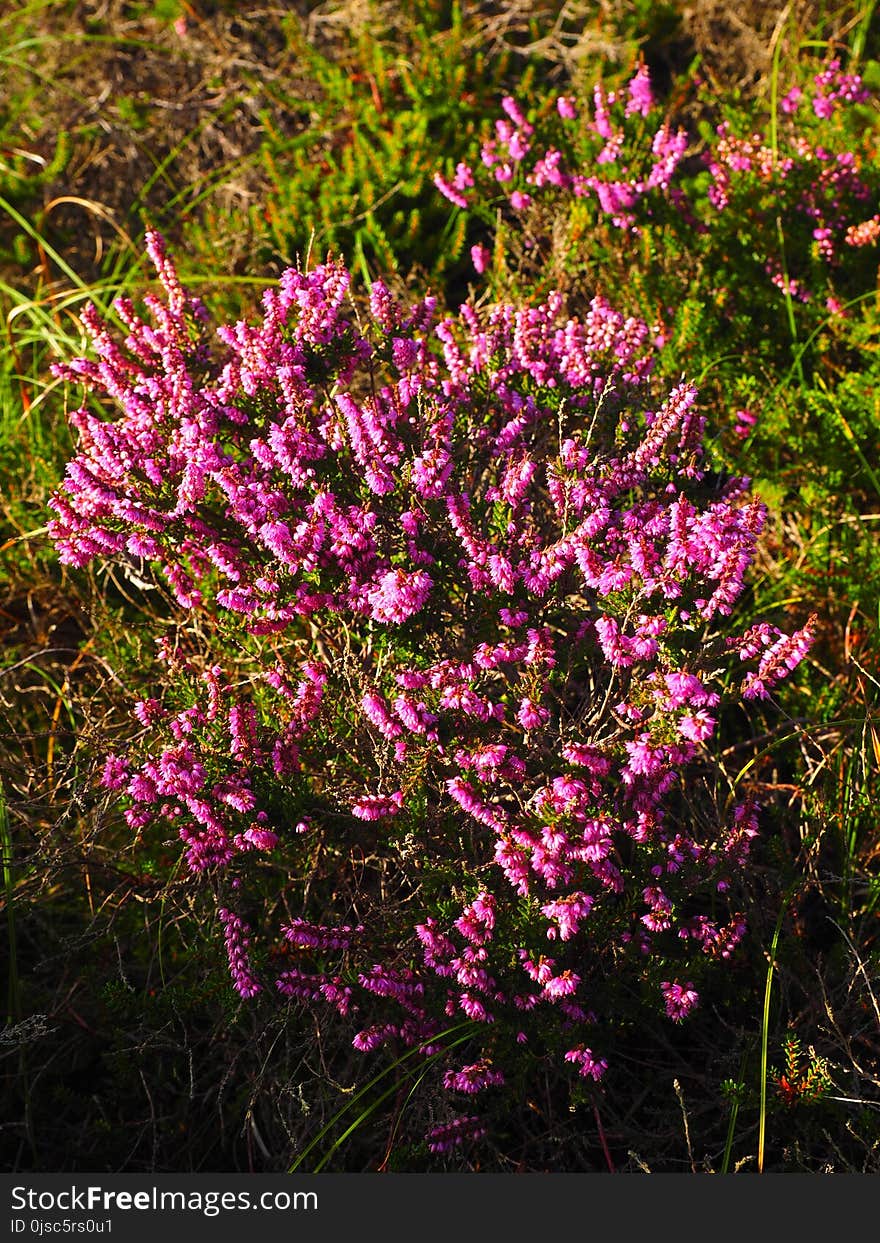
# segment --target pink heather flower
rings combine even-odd
[[[564,120],[576,120],[578,113],[574,98],[570,96],[558,96],[556,103],[558,113]]]
[[[712,736],[716,723],[715,719],[708,714],[703,708],[694,713],[683,716],[679,721],[678,728],[681,735],[690,741],[700,743]]]
[[[515,189],[510,196],[510,203],[512,208],[517,211],[524,210],[531,204],[532,200],[530,195]]]
[[[282,925],[281,931],[287,942],[296,949],[342,950],[350,948],[353,940],[364,932],[363,925],[345,925],[329,926],[313,924],[302,918],[294,918],[289,925]]]
[[[463,191],[474,186],[474,180],[472,172],[468,165],[460,161],[456,167],[456,171],[453,185],[458,191]]]
[[[790,115],[797,111],[799,102],[803,95],[803,92],[800,87],[794,86],[780,101],[780,108],[785,114]]]
[[[699,678],[692,674],[682,671],[672,673],[666,674],[664,678],[667,694],[664,706],[670,708],[675,708],[687,705],[698,706],[716,706],[721,700],[717,693],[707,691]]]
[[[521,131],[515,131],[509,138],[507,142],[508,151],[511,159],[516,163],[521,162],[529,152],[530,145]]]
[[[700,485],[703,426],[691,387],[683,383],[664,400],[648,388],[659,330],[594,299],[582,320],[568,319],[561,293],[536,306],[468,306],[437,325],[428,299],[406,307],[375,281],[367,310],[347,311],[349,276],[339,263],[285,275],[263,298],[263,323],[221,326],[219,356],[196,336],[197,317],[159,242],[149,243],[167,296],[152,303],[150,324],[121,308],[130,338],[123,347],[94,317],[85,319],[98,361],[83,360],[65,374],[121,406],[116,422],[74,413],[81,446],[54,504],[54,536],[73,565],[127,551],[153,563],[187,607],[197,607],[201,588],[219,622],[224,609],[270,658],[257,701],[164,646],[170,674],[196,705],[165,717],[147,698],[138,710],[137,762],[108,756],[101,781],[129,803],[123,814],[133,833],[151,823],[179,834],[190,869],[245,900],[249,873],[258,877],[251,900],[272,902],[255,855],[277,839],[260,804],[274,778],[281,803],[318,809],[287,831],[293,866],[307,866],[315,834],[364,836],[357,823],[400,814],[404,782],[426,800],[424,849],[461,868],[460,883],[492,885],[442,922],[413,907],[411,934],[364,911],[370,939],[348,925],[310,921],[321,893],[281,931],[289,958],[351,953],[352,987],[320,971],[285,970],[274,982],[283,997],[337,1012],[393,1005],[393,1022],[364,1021],[354,1047],[428,1050],[449,1018],[490,1022],[497,1064],[530,1012],[577,1032],[565,1057],[586,1078],[599,1079],[606,1063],[577,1041],[590,1018],[578,993],[606,987],[589,965],[593,936],[609,954],[629,942],[648,973],[662,929],[678,936],[682,959],[724,960],[744,933],[744,919],[719,898],[715,918],[677,915],[724,891],[747,864],[758,815],[749,803],[719,819],[714,841],[706,844],[681,812],[692,760],[714,729],[715,685],[730,684],[722,662],[754,661],[741,696],[758,697],[792,671],[812,638],[759,623],[689,670],[674,668],[685,617],[722,617],[733,608],[752,559],[763,516],[742,479],[710,493]],[[676,132],[659,130],[638,182],[629,168],[600,191],[617,222],[640,209],[648,188],[663,194],[684,148]],[[531,131],[511,100],[475,180],[511,179]],[[545,185],[594,202],[601,193],[551,149],[518,177],[535,197]],[[636,74],[628,94],[594,101],[607,166],[622,138],[610,116],[648,107],[649,85]],[[225,907],[221,916],[233,983],[244,997],[261,987],[249,959],[249,929]],[[502,1080],[486,1058],[448,1074],[447,1087],[469,1094]],[[345,666],[296,665],[311,636],[350,653]],[[762,178],[767,157],[755,143],[731,149],[718,168],[729,178],[737,161]],[[677,1020],[697,1002],[692,985],[665,981],[666,1011]],[[816,155],[834,193],[848,194],[848,165]],[[823,202],[807,226],[841,236],[846,226]],[[460,165],[447,187],[466,206],[472,173]],[[877,218],[852,227],[850,247],[880,230]],[[403,647],[381,630],[412,618]],[[559,962],[534,950],[544,939],[563,951]],[[551,431],[564,410],[562,444]],[[835,78],[823,91],[852,90]],[[319,721],[322,690],[332,703]]]
[[[223,925],[230,972],[234,986],[241,996],[246,999],[251,998],[261,991],[261,986],[251,969],[248,951],[250,943],[249,938],[250,929],[240,918],[225,908],[220,908],[217,913]]]
[[[399,1037],[401,1031],[396,1024],[376,1024],[357,1033],[352,1041],[353,1048],[361,1052],[370,1052]]]
[[[129,827],[135,832],[152,823],[154,819],[154,813],[148,810],[130,807],[125,809],[124,813],[124,817]],[[199,870],[196,866],[193,870]]]
[[[511,842],[500,837],[495,843],[494,859],[504,873],[505,877],[513,888],[519,895],[524,897],[528,895],[531,882],[531,872],[527,858],[522,851]]]
[[[537,960],[533,960],[528,951],[520,948],[518,955],[524,971],[533,981],[543,986],[552,978],[556,963],[554,959],[539,954]]]
[[[444,1075],[444,1086],[447,1090],[460,1092],[468,1094],[476,1094],[487,1087],[502,1085],[505,1079],[502,1072],[493,1068],[491,1060],[487,1058],[482,1058],[477,1062],[463,1067],[458,1071],[446,1071]]]
[[[477,244],[471,247],[470,254],[473,265],[477,273],[481,275],[486,271],[491,259],[491,253],[485,245],[481,244]]]
[[[532,128],[526,119],[515,99],[511,96],[504,96],[501,101],[501,107],[510,119],[518,128],[526,133],[532,133]]]
[[[611,123],[608,107],[609,102],[602,84],[597,82],[594,88],[593,96],[594,108],[594,116],[592,127],[595,133],[607,141],[613,139],[614,133]]]
[[[257,713],[252,703],[238,702],[229,706],[228,723],[231,754],[237,758],[245,761],[259,758],[260,753],[257,741]]]
[[[596,1081],[600,1080],[607,1070],[607,1061],[602,1058],[597,1058],[592,1050],[581,1044],[569,1050],[564,1055],[565,1061],[576,1064],[580,1075],[591,1078]]]
[[[660,986],[664,999],[667,1015],[676,1022],[680,1022],[699,1004],[699,997],[692,983],[682,984],[675,982],[663,981]]]
[[[758,623],[753,626],[740,637],[732,637],[727,639],[728,646],[736,647],[741,661],[752,659],[775,641],[782,636],[782,632],[777,628],[767,623]]]
[[[875,215],[870,219],[848,227],[844,239],[847,245],[854,247],[861,247],[875,244],[880,238],[880,215]]]
[[[453,969],[450,965],[456,954],[456,948],[452,940],[439,929],[437,921],[430,916],[424,924],[416,924],[415,931],[422,946],[425,965],[432,969],[442,978],[453,976]]]
[[[248,779],[231,776],[223,781],[214,784],[211,796],[244,814],[253,810],[255,806],[255,798]]]
[[[589,913],[594,903],[594,898],[580,892],[576,892],[541,906],[541,912],[553,922],[547,930],[547,938],[553,941],[557,936],[563,941],[571,939],[578,931],[580,923]]]
[[[258,823],[253,823],[245,832],[235,839],[236,843],[244,848],[250,847],[263,851],[271,851],[277,844],[279,839],[275,832]]]
[[[361,986],[376,996],[390,998],[405,1004],[422,995],[425,988],[412,971],[405,968],[401,972],[375,963],[371,970],[358,974],[358,980]]]
[[[148,728],[167,715],[158,699],[152,697],[147,699],[136,702],[132,710],[135,717],[142,725]]]
[[[465,1143],[474,1143],[488,1134],[485,1126],[477,1116],[464,1116],[447,1123],[434,1126],[425,1137],[429,1150],[436,1154],[446,1154]]]
[[[624,744],[629,756],[624,772],[624,780],[630,780],[634,776],[653,777],[663,766],[662,750],[653,746],[650,733],[641,733],[637,738],[626,740]]]
[[[654,886],[647,886],[643,892],[644,901],[651,907],[650,913],[641,917],[641,921],[650,932],[660,932],[668,930],[672,924],[673,903],[663,891]]]
[[[720,927],[705,916],[696,916],[682,924],[678,934],[681,939],[692,938],[698,942],[703,953],[714,959],[728,959],[746,932],[746,923],[742,914],[736,914],[726,926]]]
[[[781,292],[803,303],[810,302],[810,294],[804,287],[800,281],[793,277],[786,277],[773,260],[767,260],[764,266],[774,286],[778,288]]]
[[[464,210],[468,209],[469,205],[468,200],[465,195],[446,179],[437,171],[433,177],[433,182],[436,187],[450,202]]]
[[[568,997],[576,991],[581,982],[580,977],[570,969],[565,969],[558,975],[550,978],[544,984],[544,993],[551,998]]]
[[[455,927],[472,945],[481,946],[490,941],[495,924],[496,901],[493,895],[486,891],[482,891],[455,922]]]
[[[735,412],[734,432],[739,438],[744,439],[750,435],[757,421],[757,415],[746,409],[740,409]]]
[[[377,584],[367,595],[373,619],[385,623],[400,624],[416,613],[422,608],[430,593],[433,583],[429,575],[423,570],[408,574],[400,568],[388,572],[381,576]]]
[[[646,65],[642,64],[627,86],[627,90],[629,98],[625,110],[626,116],[636,112],[645,118],[654,106],[654,98],[648,69]]]
[[[394,701],[394,709],[399,719],[409,731],[433,740],[437,739],[437,732],[434,726],[438,719],[437,715],[429,711],[423,701],[415,702],[409,697],[405,695],[398,695]]]
[[[459,776],[447,780],[446,785],[447,791],[463,810],[475,819],[498,832],[502,832],[506,824],[506,813],[502,807],[495,807],[484,802],[476,794],[472,785]]]
[[[128,760],[112,753],[106,757],[100,779],[100,786],[110,790],[120,790],[125,787],[129,779],[130,771]]]
[[[393,719],[383,698],[376,693],[368,692],[361,698],[361,705],[365,714],[372,724],[389,740],[394,740],[402,734],[402,726]]]
[[[284,972],[276,979],[275,984],[278,991],[287,996],[300,1001],[317,1000],[320,995],[319,985],[326,977],[322,974],[315,976],[294,968]]]
[[[363,796],[352,805],[352,813],[359,818],[366,821],[375,821],[397,815],[403,803],[403,795],[401,791],[397,791],[389,796]]]
[[[742,685],[742,694],[745,699],[768,698],[770,690],[792,672],[803,659],[814,641],[817,622],[817,617],[812,615],[804,627],[790,635],[783,634],[762,653],[757,672],[747,676]]]
[[[822,257],[827,260],[833,260],[835,250],[833,240],[832,229],[825,227],[816,227],[813,231],[813,237],[817,243],[817,250]]]
[[[494,1022],[494,1016],[489,1013],[482,1001],[471,993],[467,992],[462,992],[459,997],[459,1004],[464,1013],[471,1019],[478,1022]]]
[[[523,698],[517,711],[517,719],[525,730],[531,730],[539,728],[549,720],[550,714],[548,710],[536,704],[529,698]]]

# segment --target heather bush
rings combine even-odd
[[[520,248],[518,260],[528,253],[535,268],[556,248],[569,266],[583,262],[602,285],[603,261],[617,244],[582,254],[584,237],[603,225],[630,235],[629,254],[642,255],[637,239],[662,227],[677,255],[690,248],[693,258],[685,274],[713,280],[720,307],[731,320],[744,313],[743,300],[761,289],[781,295],[775,309],[785,311],[785,299],[816,308],[820,320],[871,288],[871,270],[858,252],[876,245],[880,234],[876,213],[876,96],[858,73],[845,73],[837,57],[815,72],[801,71],[803,85],[793,85],[778,101],[774,98],[759,128],[753,111],[713,100],[698,77],[682,86],[700,103],[698,133],[674,122],[675,111],[656,97],[648,68],[642,63],[624,86],[609,91],[598,81],[588,102],[568,94],[526,109],[512,95],[504,98],[493,137],[482,145],[479,165],[455,162],[455,173],[435,173],[435,184],[450,202],[494,227],[499,217],[515,224],[503,237]],[[493,259],[493,248],[480,245],[471,254],[480,275]],[[720,109],[723,118],[713,127],[707,117]],[[748,309],[753,318],[764,310],[751,300]],[[768,317],[769,325],[788,322],[778,313]],[[509,258],[495,247],[494,259],[503,265]],[[762,299],[772,312],[774,300]]]
[[[728,414],[719,431],[727,463],[741,456],[742,441],[757,437],[767,473],[814,484],[817,464],[827,492],[857,472],[861,491],[877,489],[864,462],[877,454],[876,423],[869,394],[875,382],[868,341],[876,335],[875,299],[880,185],[876,169],[877,99],[867,80],[834,58],[793,67],[797,81],[784,90],[773,76],[768,108],[762,114],[736,100],[719,101],[699,79],[681,85],[673,107],[658,100],[645,65],[615,91],[596,83],[590,99],[561,95],[554,106],[525,107],[510,95],[477,164],[451,158],[435,176],[437,186],[464,214],[482,221],[485,236],[471,248],[475,274],[495,293],[511,290],[519,297],[556,282],[582,301],[599,292],[660,326],[676,348],[668,352],[674,368],[686,350],[698,374],[709,373],[715,403]],[[841,406],[826,391],[846,371],[864,372],[867,362],[871,377]],[[795,376],[800,387],[793,400],[787,390]],[[677,122],[678,117],[700,117],[699,124]]]
[[[624,89],[609,91],[598,81],[588,102],[566,94],[530,105],[508,94],[502,101],[502,115],[494,122],[494,134],[481,145],[479,163],[453,157],[435,175],[435,185],[452,204],[481,221],[486,235],[470,249],[474,271],[497,288],[522,293],[564,280],[569,285],[577,279],[594,290],[622,282],[628,267],[620,248],[621,233],[641,237],[647,222],[658,229],[674,227],[682,212],[689,223],[693,219],[683,181],[683,161],[691,145],[684,129],[668,124],[662,106],[656,101],[647,68],[641,64]]]
[[[720,715],[769,698],[809,649],[813,621],[792,633],[736,613],[766,514],[744,478],[706,474],[698,393],[685,379],[670,387],[655,378],[663,340],[655,325],[621,314],[598,296],[574,319],[557,292],[530,306],[471,307],[438,321],[432,297],[404,306],[377,280],[359,310],[341,262],[288,272],[263,297],[262,322],[221,325],[212,337],[203,305],[183,289],[158,234],[147,243],[166,297],[146,297],[146,318],[126,299],[114,304],[123,331],[85,312],[93,353],[57,370],[100,400],[70,414],[80,446],[52,503],[51,537],[67,566],[114,562],[166,585],[179,609],[201,620],[201,645],[157,641],[165,677],[133,706],[138,731],[104,760],[100,783],[120,801],[131,833],[159,840],[176,832],[204,918],[214,918],[235,990],[253,1005],[296,1004],[339,1026],[359,1051],[417,1052],[449,1095],[431,1109],[428,1151],[442,1155],[485,1131],[476,1095],[490,1100],[540,1072],[568,1077],[575,1093],[602,1079],[616,1024],[634,1002],[680,1023],[698,1004],[703,977],[734,953],[746,929],[740,886],[761,821],[755,799],[728,774],[717,741]]]

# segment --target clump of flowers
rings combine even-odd
[[[460,161],[451,181],[438,172],[435,176],[436,187],[454,204],[468,210],[473,199],[485,198],[492,185],[513,212],[521,213],[531,205],[536,195],[561,190],[578,198],[592,200],[615,227],[638,233],[637,214],[650,215],[652,202],[667,192],[679,197],[673,185],[689,143],[685,131],[663,123],[646,67],[642,64],[624,90],[607,92],[600,82],[594,87],[591,114],[582,117],[573,97],[559,96],[554,114],[542,116],[538,127],[528,120],[516,98],[507,95],[501,102],[504,116],[495,121],[494,135],[481,146],[481,167],[475,171]]]
[[[125,300],[116,305],[126,336],[86,312],[94,354],[57,370],[119,408],[110,422],[82,407],[71,415],[80,446],[53,501],[52,535],[64,563],[82,567],[97,557],[149,562],[183,611],[210,617],[208,653],[160,643],[166,686],[134,707],[140,735],[127,751],[108,756],[101,781],[121,799],[132,831],[175,830],[195,885],[214,893],[234,987],[258,1005],[274,994],[349,1025],[356,1049],[414,1049],[431,1058],[452,1103],[428,1141],[438,1154],[482,1133],[474,1101],[503,1091],[521,1050],[591,1084],[606,1073],[620,975],[676,1022],[696,1007],[705,970],[732,955],[746,928],[734,896],[760,822],[750,797],[713,798],[714,740],[722,707],[769,695],[808,650],[813,623],[790,635],[759,622],[739,634],[732,620],[766,513],[741,477],[710,484],[703,474],[703,422],[695,389],[684,380],[663,393],[652,379],[658,343],[648,326],[595,298],[583,318],[570,318],[558,293],[536,306],[471,308],[436,323],[432,299],[403,306],[377,281],[357,316],[342,263],[289,271],[263,297],[263,321],[221,326],[212,342],[203,307],[183,290],[157,234],[147,244],[166,297],[148,299],[146,320]]]
[[[559,96],[551,112],[544,104],[530,120],[523,105],[513,96],[504,96],[492,136],[482,144],[480,164],[473,168],[460,160],[448,176],[438,169],[434,181],[439,191],[457,207],[473,213],[491,230],[499,218],[514,227],[496,234],[494,249],[481,240],[472,247],[471,256],[476,274],[483,275],[497,259],[503,268],[511,256],[503,252],[518,244],[517,264],[537,272],[561,215],[569,214],[565,236],[575,265],[583,248],[586,221],[637,237],[646,222],[672,222],[677,212],[696,225],[683,185],[684,163],[690,144],[686,130],[670,124],[654,94],[647,66],[640,65],[631,80],[618,90],[607,90],[600,81],[594,86],[591,99],[582,103],[571,96]]]
[[[551,253],[570,271],[588,268],[591,287],[628,278],[629,268],[610,273],[620,246],[602,246],[610,231],[621,230],[632,238],[626,254],[638,257],[635,239],[646,230],[662,228],[664,250],[677,259],[664,267],[666,281],[678,271],[683,289],[655,286],[647,272],[647,287],[663,299],[657,319],[667,321],[683,294],[691,297],[703,271],[712,273],[711,297],[721,315],[712,334],[719,340],[746,321],[753,337],[761,301],[771,309],[761,335],[790,349],[792,329],[782,299],[794,304],[802,339],[830,317],[846,315],[848,303],[874,288],[874,267],[866,261],[865,250],[875,251],[880,235],[873,126],[865,124],[864,108],[877,102],[859,75],[842,70],[840,59],[832,59],[782,96],[760,130],[754,128],[754,115],[732,107],[718,124],[693,135],[670,119],[657,99],[644,64],[622,88],[609,91],[599,82],[588,101],[561,95],[553,112],[541,107],[529,112],[512,96],[504,97],[493,137],[483,144],[480,167],[457,163],[454,174],[436,173],[435,183],[444,197],[482,221],[487,235],[471,249],[475,273],[483,275],[512,264],[539,284]],[[689,85],[710,115],[718,105],[697,82]]]
[[[735,244],[739,264],[758,263],[764,280],[795,303],[810,308],[807,322],[818,323],[829,315],[845,314],[845,301],[865,291],[865,248],[875,248],[879,237],[874,150],[865,141],[870,133],[859,110],[875,100],[858,74],[843,72],[839,59],[832,59],[801,86],[792,87],[780,100],[775,120],[769,118],[764,131],[742,131],[742,120],[735,112],[720,123],[703,159],[710,175],[706,196],[712,211],[702,213],[709,230],[716,232],[718,247]]]

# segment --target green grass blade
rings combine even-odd
[[[330,1120],[307,1146],[288,1169],[288,1173],[293,1173],[300,1169],[306,1159],[330,1133],[337,1124],[369,1093],[385,1078],[397,1070],[405,1063],[410,1062],[422,1052],[423,1044],[409,1050],[388,1067],[375,1076],[348,1101]],[[430,1043],[444,1039],[448,1036],[464,1032],[438,1053],[430,1055],[425,1061],[428,1066],[451,1049],[465,1042],[471,1035],[476,1026],[471,1020],[448,1029],[432,1038]],[[335,1142],[328,1155],[323,1158],[318,1168],[324,1164],[328,1157],[355,1128],[352,1124],[341,1138]],[[370,1106],[357,1120],[356,1125],[360,1124],[372,1111],[375,1106]],[[375,1105],[379,1104],[398,1087],[396,1081],[391,1090],[385,1093]]]
[[[790,894],[787,892],[784,897],[774,931],[770,947],[762,1014],[761,1039],[759,1130],[758,1135],[757,1170],[762,1174],[764,1166],[767,1104],[767,1087],[769,1022],[773,975],[776,968],[776,954],[782,926]]]

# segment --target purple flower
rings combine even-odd
[[[447,1090],[470,1094],[475,1094],[491,1086],[497,1086],[504,1083],[504,1076],[501,1071],[494,1068],[490,1059],[484,1058],[477,1062],[463,1067],[457,1071],[445,1071],[443,1082]]]
[[[295,918],[287,925],[282,925],[281,931],[288,944],[298,949],[312,949],[337,951],[350,948],[354,940],[364,933],[364,926],[344,925],[330,926],[313,924],[302,918]]]
[[[565,1061],[575,1064],[578,1068],[579,1074],[586,1078],[591,1078],[596,1081],[600,1080],[606,1071],[608,1063],[605,1059],[596,1057],[591,1049],[581,1044],[567,1051],[564,1056]]]
[[[247,1000],[261,991],[261,985],[251,969],[248,951],[250,943],[249,935],[250,929],[239,917],[225,908],[220,908],[217,913],[223,925],[230,972],[234,986],[240,995]]]
[[[491,253],[485,245],[481,244],[475,244],[470,251],[471,259],[474,267],[478,274],[482,275],[486,270],[491,259]]]
[[[492,1042],[489,1055],[458,1068],[442,1062],[448,1089],[472,1095],[503,1082],[503,1057],[522,1036],[537,1063],[565,1031],[565,1058],[586,1078],[599,1079],[606,1068],[583,1034],[615,987],[601,963],[630,964],[637,981],[656,980],[663,943],[677,944],[683,964],[726,961],[746,931],[732,898],[758,831],[758,809],[748,801],[690,816],[689,805],[710,790],[718,705],[767,696],[807,654],[816,622],[789,635],[760,620],[732,636],[725,621],[740,600],[766,513],[743,478],[704,486],[703,420],[693,387],[683,381],[668,392],[653,371],[666,333],[595,298],[580,319],[570,315],[559,291],[537,305],[468,305],[437,323],[431,298],[407,306],[377,280],[357,316],[348,305],[349,274],[339,262],[287,273],[264,295],[260,320],[220,326],[217,354],[160,243],[151,246],[166,296],[148,303],[149,323],[124,304],[125,344],[92,312],[83,316],[95,354],[64,372],[118,414],[73,413],[79,448],[54,501],[53,535],[68,561],[142,557],[169,583],[206,649],[162,647],[164,693],[139,702],[129,752],[106,758],[101,781],[118,796],[133,834],[150,824],[178,834],[189,871],[265,910],[252,929],[224,906],[220,916],[233,985],[243,997],[261,991],[250,950],[285,955],[273,983],[278,995],[326,1016],[358,1014],[354,1048],[441,1055],[444,1029],[468,1016]],[[649,109],[650,84],[640,71],[618,99],[596,89],[594,126],[578,132],[598,153],[588,175],[569,168],[561,149],[542,146],[511,99],[479,166],[458,166],[450,190],[462,200],[515,175],[520,195],[575,195],[625,228],[671,187],[687,140],[664,127],[651,136],[637,118]],[[740,144],[725,132],[715,145],[716,185],[733,192],[735,178],[771,176],[762,143]],[[677,1020],[697,1003],[692,985],[664,981],[663,1006]],[[282,837],[286,867],[311,882],[270,895]],[[828,214],[808,218],[817,244],[848,235]],[[632,132],[644,133],[644,166],[624,172],[623,152]],[[220,651],[237,654],[234,683],[214,663]],[[851,247],[873,230],[862,205]],[[815,157],[838,178],[854,176],[851,167]],[[438,1152],[457,1142],[455,1130],[436,1134]],[[730,672],[749,661],[740,690]],[[824,93],[857,89],[833,79]],[[339,975],[320,969],[334,953]],[[336,870],[366,867],[354,881]]]
[[[386,572],[380,577],[377,584],[368,593],[368,600],[373,618],[380,622],[400,624],[415,614],[424,606],[433,585],[431,577],[424,571],[409,573],[400,569]]]
[[[435,1125],[425,1137],[429,1150],[436,1154],[445,1154],[466,1143],[473,1143],[484,1137],[487,1133],[486,1127],[477,1116],[464,1116],[447,1123]]]
[[[468,198],[465,195],[438,172],[433,175],[433,183],[441,193],[451,202],[456,206],[466,210],[469,206]]]
[[[351,806],[352,813],[360,819],[368,821],[374,821],[396,815],[402,806],[403,796],[402,791],[397,791],[389,796],[372,795],[362,796]]]
[[[683,985],[678,982],[663,981],[660,986],[663,997],[667,1015],[676,1022],[680,1022],[698,1005],[699,997],[692,984],[688,983]]]
[[[571,939],[577,934],[580,924],[586,917],[594,904],[594,899],[588,895],[580,892],[574,892],[564,897],[543,905],[541,911],[552,923],[547,932],[548,939],[558,938],[563,941]]]
[[[517,711],[517,719],[525,730],[538,729],[548,721],[550,715],[547,709],[535,704],[530,698],[524,698],[521,702]]]
[[[125,787],[128,781],[130,771],[128,761],[123,757],[111,753],[106,758],[100,780],[100,784],[105,788],[111,790],[119,790]]]
[[[645,118],[654,106],[654,97],[647,65],[641,64],[636,73],[627,86],[628,100],[625,111],[627,115],[636,112]]]
[[[786,114],[790,115],[797,111],[799,102],[803,95],[803,92],[800,87],[794,85],[780,100],[780,108]]]

